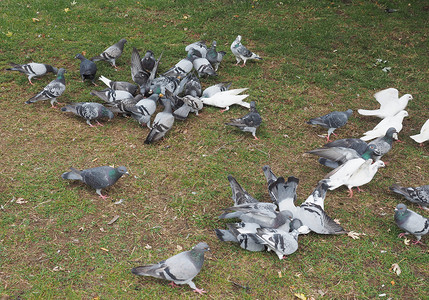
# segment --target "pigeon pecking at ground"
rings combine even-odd
[[[45,86],[43,90],[25,102],[27,104],[34,103],[38,101],[49,100],[50,100],[51,106],[51,107],[55,108],[56,106],[53,104],[59,102],[55,99],[58,97],[62,95],[65,90],[66,87],[64,73],[67,71],[63,68],[59,68],[56,79],[52,81],[46,86]]]
[[[243,45],[241,43],[241,39],[242,39],[241,35],[238,35],[231,45],[230,48],[237,61],[236,65],[238,65],[242,60],[243,62],[244,63],[240,66],[243,67],[245,66],[247,60],[252,59],[256,59],[261,60],[262,58],[258,55],[254,53],[249,50]]]
[[[84,118],[89,126],[94,127],[90,121],[94,119],[97,123],[97,125],[103,126],[97,119],[104,118],[109,118],[110,121],[115,115],[109,109],[105,107],[101,104],[93,102],[82,102],[80,103],[69,104],[61,108],[61,111],[74,113],[74,114]]]
[[[98,56],[96,56],[89,59],[92,61],[107,61],[116,69],[117,69],[116,62],[115,64],[116,59],[120,57],[122,54],[124,47],[125,43],[127,43],[127,39],[122,39],[115,44],[109,47],[105,50]]]
[[[374,96],[377,101],[380,105],[380,108],[375,110],[370,110],[358,109],[358,113],[362,115],[371,116],[375,116],[383,119],[387,117],[391,117],[395,115],[401,111],[405,109],[409,101],[413,99],[412,95],[406,94],[399,98],[399,93],[397,89],[393,88],[389,88],[384,90],[377,92]]]
[[[262,121],[262,119],[256,108],[256,105],[254,101],[250,101],[250,112],[241,118],[231,119],[228,123],[224,123],[227,125],[234,126],[238,128],[244,132],[251,132],[254,138],[254,139],[258,139],[256,136],[256,132],[257,128],[261,125]]]
[[[94,82],[97,70],[97,68],[96,64],[92,61],[87,59],[80,53],[75,56],[75,58],[80,60],[81,61],[80,66],[80,73],[82,81],[86,80],[90,80],[93,84],[93,85],[97,86],[98,85]]]
[[[17,71],[27,75],[30,84],[33,85],[33,84],[31,80],[33,77],[43,76],[49,72],[51,72],[57,75],[58,69],[50,65],[41,63],[36,63],[32,62],[27,64],[21,64],[21,65],[11,62],[10,61],[11,68],[7,68],[6,70],[11,71]]]
[[[394,217],[395,222],[399,228],[406,231],[406,232],[398,235],[398,237],[402,237],[407,234],[411,234],[416,237],[416,241],[413,242],[413,244],[424,244],[420,240],[422,236],[426,235],[429,231],[429,221],[428,219],[413,211],[408,209],[405,204],[400,203],[396,207]]]
[[[346,111],[334,111],[323,116],[311,119],[306,123],[314,125],[319,125],[323,127],[328,129],[327,141],[329,142],[330,140],[329,138],[331,134],[337,135],[334,132],[336,129],[346,125],[347,122],[349,118],[353,112],[350,108]]]
[[[393,184],[393,185],[389,187],[390,190],[403,196],[408,200],[413,203],[417,204],[421,207],[426,210],[428,210],[427,206],[429,206],[429,185],[425,185],[418,187],[404,187],[397,184]]]
[[[103,76],[100,76],[99,79],[100,80],[106,84],[107,86],[113,90],[119,90],[126,91],[135,96],[137,93],[139,89],[140,88],[136,85],[128,82],[122,81],[113,81]]]
[[[114,184],[125,174],[130,175],[127,171],[126,167],[122,166],[115,168],[108,166],[101,166],[80,171],[76,169],[72,168],[70,172],[66,172],[61,175],[62,179],[75,180],[79,180],[83,182],[91,187],[96,190],[96,192],[101,198],[105,199],[108,197],[101,194],[101,189],[109,187]]]
[[[164,110],[158,113],[155,117],[153,123],[152,128],[144,142],[145,144],[149,144],[159,140],[173,127],[175,117],[172,115],[171,101],[167,99],[161,99],[164,106]]]
[[[155,264],[152,264],[136,267],[131,270],[132,274],[143,276],[150,276],[171,281],[170,285],[174,286],[179,285],[187,284],[192,288],[194,292],[202,294],[207,292],[202,289],[198,289],[192,280],[196,277],[203,267],[205,252],[210,250],[208,244],[204,242],[200,242],[190,250],[182,252]]]

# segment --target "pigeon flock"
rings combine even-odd
[[[403,119],[409,115],[405,108],[413,97],[407,93],[400,98],[397,88],[390,88],[377,92],[374,96],[380,105],[380,109],[372,110],[359,109],[358,113],[365,116],[377,117],[382,119],[373,129],[365,132],[361,138],[348,138],[331,141],[329,136],[337,129],[345,125],[354,112],[350,109],[343,111],[334,111],[322,116],[310,119],[307,124],[319,125],[327,129],[327,145],[306,152],[319,157],[319,163],[331,169],[321,178],[308,198],[300,204],[296,204],[299,179],[291,175],[287,178],[275,175],[268,164],[262,168],[267,184],[268,194],[273,203],[261,202],[252,196],[230,175],[228,179],[232,192],[233,205],[225,208],[219,218],[235,220],[227,224],[227,229],[216,229],[215,233],[220,241],[232,242],[249,251],[273,251],[281,260],[299,249],[299,236],[312,232],[319,234],[348,234],[345,229],[326,213],[324,202],[328,192],[343,186],[347,187],[352,198],[354,186],[360,191],[360,187],[372,181],[379,169],[387,165],[380,159],[390,151],[402,128]],[[236,104],[249,109],[248,113],[241,117],[234,118],[225,124],[250,133],[257,140],[256,131],[263,121],[257,109],[255,101],[245,102],[249,94],[241,94],[249,88],[230,89],[231,83],[221,82],[203,89],[200,80],[210,76],[216,76],[226,51],[217,51],[217,42],[213,41],[209,49],[202,40],[185,46],[184,58],[163,73],[157,72],[163,53],[157,59],[150,49],[141,57],[137,49],[133,48],[131,54],[131,81],[114,81],[102,76],[98,77],[108,88],[90,91],[95,102],[68,103],[61,108],[61,112],[70,112],[84,119],[89,126],[102,125],[98,119],[113,119],[115,114],[130,116],[143,126],[150,128],[144,144],[151,144],[161,139],[171,130],[176,120],[184,121],[192,113],[198,114],[206,104],[228,110],[230,106]],[[150,276],[171,281],[170,285],[187,284],[200,295],[206,292],[202,289],[198,289],[192,280],[203,269],[204,253],[210,249],[204,241],[187,251],[180,253],[158,263],[136,267],[131,270],[134,275]],[[33,85],[32,78],[45,75],[50,72],[56,74],[56,78],[25,103],[29,104],[48,99],[54,109],[58,99],[66,90],[65,69],[41,63],[30,63],[21,65],[10,63],[11,67],[5,70],[20,72],[28,76],[29,83]],[[96,191],[102,199],[108,198],[100,191],[115,184],[124,174],[129,175],[126,167],[101,166],[82,170],[73,169],[60,175],[64,179],[81,181]],[[79,70],[82,83],[86,80],[97,86],[97,61],[107,61],[116,69],[116,60],[122,56],[127,39],[122,39],[99,54],[87,60],[81,52],[73,58],[80,60]],[[429,220],[400,203],[395,209],[394,220],[399,228],[409,234],[416,236],[415,244],[420,243],[421,237],[429,232]],[[429,203],[429,185],[418,187],[403,187],[395,183],[389,189],[426,209]],[[247,49],[241,42],[242,38],[239,34],[229,47],[238,64],[243,68],[248,60],[262,60],[260,56]],[[429,119],[423,126],[420,133],[410,137],[421,145],[429,139]]]

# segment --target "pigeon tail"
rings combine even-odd
[[[73,168],[69,168],[72,170],[70,172],[66,172],[61,175],[61,176],[63,179],[76,180],[80,180],[82,181],[83,179],[79,170]]]

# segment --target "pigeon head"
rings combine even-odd
[[[407,206],[405,204],[401,203],[397,205],[395,209],[395,211],[404,212],[407,210]]]
[[[350,116],[353,112],[353,110],[351,109],[350,109],[346,110],[347,117],[348,116]]]
[[[64,68],[60,68],[57,73],[57,79],[61,79],[64,78],[64,73],[65,75],[66,71]]]
[[[75,55],[75,59],[78,59],[83,60],[84,58],[84,56],[80,53],[79,53]]]
[[[199,251],[203,252],[210,251],[210,249],[207,243],[203,242],[198,243],[195,247],[194,245],[193,250]]]
[[[123,174],[129,175],[129,174],[126,167],[125,166],[121,166],[117,168],[116,167],[117,172],[121,173],[119,174],[125,175]]]
[[[251,101],[250,104],[250,111],[255,111],[256,109],[256,105],[255,101]]]
[[[236,38],[236,42],[240,43],[242,38],[241,35],[238,35]]]
[[[396,140],[398,139],[398,135],[397,131],[394,127],[390,127],[386,132],[385,136],[390,139],[396,139]]]
[[[215,47],[217,46],[217,43],[214,39],[212,42],[212,46]]]
[[[110,121],[114,116],[113,112],[108,109],[107,108],[103,106],[101,111],[101,115],[104,117],[108,117]]]
[[[290,229],[291,231],[296,230],[298,230],[302,225],[303,227],[303,224],[301,220],[295,218],[295,219],[292,220],[290,224]]]

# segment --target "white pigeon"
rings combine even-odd
[[[242,67],[246,66],[245,65],[247,60],[252,59],[257,59],[261,60],[262,58],[256,54],[247,49],[246,47],[241,44],[241,39],[242,39],[241,35],[238,35],[231,45],[230,48],[233,54],[236,58],[237,63],[235,64],[238,65],[242,60],[243,62],[244,63],[240,66]]]
[[[356,186],[359,192],[362,190],[359,187],[371,181],[377,172],[380,167],[384,167],[385,165],[383,161],[379,160],[373,163],[373,160],[371,159],[366,160],[362,158],[356,158],[348,161],[332,171],[325,176],[325,183],[329,185],[329,190],[333,190],[343,185],[347,186],[349,190],[349,194],[350,198],[353,197],[353,192],[352,188]]]
[[[361,140],[366,141],[372,140],[376,138],[384,136],[389,128],[393,127],[395,128],[397,133],[399,133],[402,129],[403,125],[402,124],[404,118],[408,116],[408,112],[404,110],[403,110],[394,115],[395,116],[390,116],[385,118],[376,125],[372,130],[365,132],[363,137],[361,137]]]
[[[423,125],[421,128],[420,133],[415,135],[410,136],[410,138],[411,138],[418,143],[420,143],[420,147],[421,145],[422,147],[424,142],[429,140],[429,118]]]
[[[250,103],[242,101],[250,95],[246,95],[248,94],[242,95],[238,95],[249,88],[243,88],[237,89],[228,90],[221,92],[215,94],[208,98],[202,97],[201,99],[205,105],[209,105],[219,107],[225,109],[222,111],[227,111],[231,105],[236,104],[240,105],[249,109],[250,109]]]
[[[412,95],[406,94],[399,98],[399,93],[397,89],[393,88],[389,88],[384,90],[377,92],[374,96],[376,100],[380,103],[380,108],[376,110],[369,110],[359,109],[358,112],[359,114],[369,116],[375,116],[383,119],[387,117],[390,117],[395,115],[402,110],[405,110],[409,100],[413,99]]]

